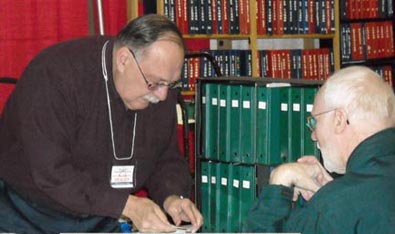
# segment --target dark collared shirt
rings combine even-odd
[[[356,233],[360,234],[383,233],[394,233],[395,223],[395,129],[391,128],[380,132],[363,141],[353,152],[348,161],[345,175],[329,183],[320,189],[304,207],[292,208],[292,189],[283,186],[271,185],[264,187],[257,202],[246,219],[244,225],[244,231],[249,232],[294,232],[307,234],[328,233],[345,234]]]

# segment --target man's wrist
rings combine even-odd
[[[293,181],[294,179],[292,175],[292,171],[291,168],[292,164],[283,164],[285,165],[281,165],[274,169],[270,177],[269,184],[277,185],[281,185],[289,187],[292,187],[293,185]]]

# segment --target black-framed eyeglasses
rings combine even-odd
[[[170,89],[176,88],[180,86],[181,82],[179,81],[168,83],[164,81],[158,82],[152,82],[148,80],[143,72],[137,59],[134,52],[129,48],[128,48],[132,55],[135,61],[139,71],[145,82],[146,83],[149,90],[154,91],[161,88],[166,87],[167,87]]]
[[[306,121],[306,125],[312,132],[315,131],[317,122],[316,119],[317,116],[332,112],[333,111],[337,110],[337,108],[335,109],[333,109],[326,111],[313,115],[308,116]]]

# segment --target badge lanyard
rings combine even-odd
[[[114,133],[113,129],[112,114],[110,100],[108,86],[108,78],[106,66],[106,62],[105,53],[107,45],[109,41],[107,41],[104,45],[102,49],[102,71],[105,82],[106,88],[107,104],[108,108],[109,118],[110,127],[112,144],[113,151],[113,155],[116,160],[129,160],[133,157],[134,151],[135,136],[136,130],[137,117],[137,113],[135,113],[134,120],[133,135],[132,139],[131,154],[130,156],[122,158],[117,156],[115,148]]]

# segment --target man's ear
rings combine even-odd
[[[114,55],[115,57],[115,65],[117,70],[122,73],[126,68],[127,64],[131,62],[132,56],[127,47],[121,47],[116,51]]]
[[[335,110],[335,116],[334,121],[335,131],[336,133],[340,133],[344,131],[349,123],[348,118],[347,112],[342,108],[339,108]]]

